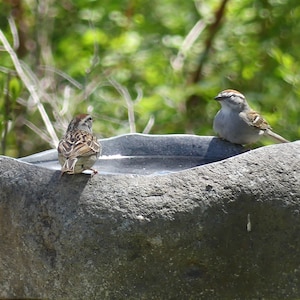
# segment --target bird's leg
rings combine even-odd
[[[95,169],[90,168],[90,169],[92,172],[91,177],[92,177],[97,174],[98,174],[98,171]]]

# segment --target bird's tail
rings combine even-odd
[[[270,137],[274,140],[280,143],[286,143],[291,142],[287,140],[278,134],[277,134],[271,130],[269,129],[268,128],[265,132],[265,135]]]
[[[61,173],[74,174],[74,171],[76,163],[78,159],[76,158],[67,158],[65,162],[61,169]]]

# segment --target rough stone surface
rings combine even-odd
[[[153,176],[122,174],[117,175],[99,174],[93,177],[84,174],[59,177],[60,171],[43,168],[6,157],[0,157],[0,298],[94,299],[294,299],[300,296],[300,142],[264,147],[221,161],[170,174]]]

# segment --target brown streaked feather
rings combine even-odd
[[[250,125],[258,128],[259,129],[264,130],[271,129],[271,128],[267,121],[258,113],[254,111],[250,111],[246,113],[250,122]]]
[[[58,146],[58,152],[67,158],[73,157],[73,158],[81,156],[87,156],[91,155],[95,153],[100,153],[100,146],[96,138],[91,134],[85,131],[78,130],[74,131],[68,132],[60,142]]]
[[[72,173],[70,174],[74,173],[74,171],[76,163],[79,160],[76,158],[69,158],[65,160],[65,162],[62,167],[61,170],[62,173]]]
[[[92,117],[88,114],[80,114],[73,118],[69,125],[66,133],[60,141],[57,149],[58,151],[58,159],[62,167],[61,170],[61,176],[65,173],[70,174],[77,174],[82,172],[86,170],[92,170],[94,175],[97,171],[91,168],[95,163],[100,155],[101,151],[101,144],[99,144],[96,137],[92,133]]]

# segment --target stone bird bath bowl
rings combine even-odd
[[[100,140],[103,148],[101,156],[94,166],[100,174],[128,174],[151,175],[160,175],[172,172],[176,172],[221,160],[244,152],[242,146],[232,144],[218,138],[206,136],[184,135],[177,134],[171,135],[155,135],[133,134],[119,136]],[[57,159],[57,151],[53,149],[19,159],[22,161],[50,169],[60,170],[60,166]]]
[[[155,135],[130,134],[101,140],[103,152],[95,167],[100,173],[92,177],[84,174],[60,176],[56,150],[50,150],[19,159],[0,156],[0,299],[7,299],[175,299],[300,299],[300,142],[272,145],[245,152],[241,146],[231,144],[218,138],[189,135]]]

